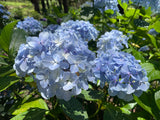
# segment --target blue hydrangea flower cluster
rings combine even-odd
[[[106,33],[100,37],[98,43],[97,41],[97,46],[99,49],[97,52],[97,58],[92,62],[93,66],[92,72],[93,72],[96,78],[96,79],[100,79],[100,87],[104,87],[107,82],[109,86],[109,87],[108,91],[110,96],[117,96],[121,99],[124,99],[125,101],[129,101],[133,99],[133,94],[137,96],[141,95],[143,91],[145,91],[149,88],[149,84],[146,72],[144,69],[142,69],[139,63],[141,61],[138,61],[130,54],[120,51],[124,48],[123,44],[124,45],[128,48],[128,44],[127,42],[129,38],[126,36],[120,31],[116,30],[112,30],[112,31]]]
[[[23,77],[27,75],[33,76],[33,77],[37,84],[39,91],[43,97],[47,99],[51,97],[55,96],[60,99],[63,99],[67,101],[73,96],[81,93],[81,89],[87,90],[88,88],[88,81],[95,83],[95,78],[92,73],[92,67],[91,60],[92,62],[95,58],[95,53],[89,50],[88,47],[81,37],[77,37],[77,33],[74,29],[62,30],[58,29],[54,34],[50,32],[41,32],[38,37],[27,37],[27,42],[26,44],[22,44],[19,49],[18,54],[15,60],[14,68],[16,71],[17,75]]]
[[[28,17],[23,20],[25,21],[19,21],[17,25],[17,28],[22,29],[25,31],[30,35],[35,35],[40,32],[42,31],[43,27],[43,25],[37,20],[32,17]]]
[[[158,35],[160,33],[156,32],[156,30],[155,29],[151,29],[147,32],[150,34],[154,36]]]
[[[160,12],[160,0],[131,0],[135,6],[136,5],[137,5],[145,7],[146,9],[150,7],[151,7],[151,9],[154,15],[155,14]],[[129,0],[122,0],[122,2],[129,2]]]
[[[128,40],[129,38],[127,36],[123,35],[124,34],[120,31],[116,30],[111,30],[113,31],[107,32],[99,38],[99,41],[97,42],[97,46],[99,49],[97,52],[100,54],[102,51],[105,52],[112,49],[113,50],[118,51],[124,48],[123,44],[124,45],[128,48]]]
[[[61,24],[61,28],[57,29],[61,31],[61,30],[65,30],[63,31],[67,30],[68,31],[69,29],[77,31],[76,32],[77,36],[79,36],[85,41],[89,41],[93,39],[94,40],[96,39],[99,33],[92,24],[88,21],[84,21],[80,20],[82,21],[76,20],[77,21],[69,20],[70,21]]]
[[[137,51],[143,51],[144,52],[150,50],[150,48],[146,45],[142,47]]]
[[[116,12],[117,11],[119,11],[118,7],[118,3],[117,0],[94,0],[94,7],[100,8],[98,9],[102,12],[104,12],[106,10],[111,9]]]
[[[147,88],[148,90],[150,84],[149,84],[146,72],[144,69],[142,69],[139,63],[139,61],[135,60],[135,58],[130,54],[124,52],[120,52],[112,50],[110,50],[100,55],[100,57],[96,58],[93,64],[95,64],[95,67],[93,67],[93,73],[95,74],[96,78],[100,79],[100,83],[101,87],[104,87],[105,84],[108,83],[109,87],[108,91],[110,96],[117,96],[121,99],[126,100],[124,101],[129,101],[133,99],[133,94],[139,97],[142,93],[143,91],[147,91]]]
[[[48,32],[54,33],[55,31],[59,26],[60,25],[57,25],[51,24],[47,26],[43,31]]]
[[[0,4],[0,18],[7,20],[9,19],[10,12],[7,11],[4,6]]]

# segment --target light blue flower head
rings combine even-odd
[[[61,28],[60,29],[66,30],[71,29],[75,30],[79,35],[77,35],[77,36],[81,35],[79,36],[85,41],[95,40],[97,37],[99,33],[92,24],[88,21],[84,21],[80,20],[82,21],[76,20],[77,21],[69,20],[68,22],[64,23],[61,24]]]
[[[114,12],[119,11],[118,7],[118,3],[117,0],[94,0],[94,7],[98,8],[102,13],[106,10],[109,10],[110,9],[114,11]]]
[[[26,59],[29,56],[31,59],[31,68],[33,67],[32,72],[35,76],[34,75],[34,80],[36,81],[39,91],[44,98],[48,99],[54,96],[55,96],[60,99],[69,100],[72,96],[77,95],[81,93],[81,89],[87,90],[88,88],[88,81],[93,82],[94,84],[95,80],[91,72],[92,66],[90,62],[94,60],[95,58],[95,54],[89,50],[87,46],[84,41],[81,40],[83,39],[77,39],[76,34],[74,34],[72,30],[72,32],[68,31],[60,31],[53,34],[46,32],[44,32],[40,33],[39,37],[28,37],[27,40],[27,44],[23,46],[27,46],[27,53],[23,53],[23,47],[20,48],[19,53],[16,58],[14,68],[18,74],[17,75],[21,76],[21,69],[17,69],[17,68],[21,68],[20,65],[24,67],[29,66],[30,64],[26,64]],[[17,63],[17,59],[20,61],[25,62],[25,66],[24,66],[18,62]],[[24,74],[22,75],[25,76],[28,72],[27,70],[23,70]],[[29,76],[31,74],[29,71]]]
[[[102,51],[105,52],[112,49],[113,50],[118,51],[124,48],[123,44],[124,45],[128,48],[128,40],[129,38],[127,36],[123,35],[124,34],[120,31],[116,30],[111,30],[113,31],[107,32],[99,38],[99,41],[97,42],[97,46],[99,49],[97,52],[100,54]]]
[[[43,27],[43,26],[40,22],[36,20],[32,17],[28,17],[23,20],[25,21],[19,21],[17,25],[17,28],[22,29],[31,35],[35,35],[40,32],[42,31]]]
[[[101,87],[104,87],[105,84],[108,83],[109,87],[108,91],[110,96],[117,96],[121,99],[124,99],[125,101],[129,101],[133,99],[133,94],[139,97],[142,93],[143,91],[147,91],[147,88],[148,90],[150,84],[149,84],[146,71],[140,67],[139,61],[135,60],[135,58],[130,54],[123,52],[121,52],[110,50],[105,53],[101,54],[101,56],[95,59],[94,63],[93,72],[98,80],[99,78]]]

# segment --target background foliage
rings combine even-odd
[[[16,0],[8,0],[4,1],[0,1],[11,13],[9,20],[4,25],[0,26],[1,31],[0,36],[0,120],[29,120],[33,119],[46,120],[56,119],[55,120],[96,120],[136,120],[160,120],[160,33],[160,18],[159,14],[153,15],[150,8],[146,9],[142,6],[138,8],[126,3],[121,4],[119,0],[120,12],[115,15],[113,10],[107,10],[102,13],[97,8],[89,6],[82,7],[81,5],[86,1],[82,0],[42,0],[37,1],[33,0],[29,1]],[[25,43],[27,32],[15,28],[18,21],[28,17],[26,16],[31,16],[41,21],[45,28],[48,24],[55,24],[59,25],[63,22],[70,20],[81,20],[90,21],[96,29],[100,31],[99,37],[107,31],[110,31],[114,29],[122,31],[126,35],[133,36],[129,40],[129,48],[122,50],[132,54],[137,60],[141,60],[141,66],[147,71],[147,75],[150,83],[150,87],[148,91],[143,93],[141,97],[134,96],[134,100],[127,102],[122,100],[117,97],[113,97],[109,96],[106,86],[102,89],[97,82],[97,85],[90,84],[90,89],[86,91],[82,90],[81,94],[77,96],[73,96],[71,100],[67,102],[56,98],[56,96],[47,100],[43,99],[38,91],[34,79],[28,76],[21,78],[17,76],[13,68],[14,60],[17,54],[20,44]],[[95,41],[90,41],[88,44],[90,50],[95,51],[97,50],[96,45],[97,40]],[[150,50],[144,51],[139,49],[147,45]],[[150,34],[150,30],[155,29],[155,34]]]

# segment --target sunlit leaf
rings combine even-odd
[[[120,107],[120,108],[122,112],[123,113],[127,114],[131,114],[131,111],[130,110],[134,108],[137,103],[129,103],[127,104],[122,107]]]
[[[26,111],[31,108],[37,108],[41,109],[48,110],[48,106],[47,105],[43,99],[38,99],[36,100],[22,104],[20,107],[21,108],[19,108],[12,113],[13,115],[17,115]]]
[[[28,109],[28,110],[17,115],[10,120],[47,120],[45,118],[45,114],[46,110],[45,109],[35,108],[32,108]]]

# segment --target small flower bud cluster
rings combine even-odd
[[[23,20],[25,21],[19,21],[17,25],[17,28],[22,29],[30,35],[35,35],[42,31],[43,27],[43,25],[38,21],[32,17],[28,17]]]

